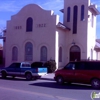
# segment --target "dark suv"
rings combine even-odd
[[[91,84],[93,88],[100,88],[100,62],[98,61],[76,61],[74,62],[69,62],[63,69],[59,70],[58,69],[55,73],[55,75],[54,79],[55,79],[57,83],[62,84],[65,82],[72,83],[78,83]]]

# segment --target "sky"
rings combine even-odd
[[[25,5],[34,3],[37,4],[43,8],[43,9],[48,10],[53,10],[55,14],[59,15],[60,16],[60,20],[62,23],[63,19],[63,15],[59,10],[65,7],[62,6],[64,6],[63,3],[64,5],[64,0],[0,0],[0,33],[1,31],[1,30],[6,28],[6,21],[9,20],[10,20],[11,16],[18,13]],[[98,15],[97,18],[97,23],[96,32],[97,30],[96,34],[97,38],[99,38],[100,40],[100,15]],[[97,5],[99,12],[100,10],[100,0],[91,0],[92,3]]]

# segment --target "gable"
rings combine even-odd
[[[45,10],[43,9],[39,6],[35,4],[31,4],[24,6],[17,14],[12,16],[12,20],[15,16],[23,17],[26,16],[31,16],[29,17],[34,16],[34,18],[38,17],[42,18],[40,17],[46,17],[54,15],[54,12],[50,10]]]

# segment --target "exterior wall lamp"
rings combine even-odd
[[[74,45],[76,44],[74,40],[73,40],[71,44]]]

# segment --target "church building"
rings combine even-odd
[[[92,59],[99,60],[99,56],[100,46],[98,43],[97,45],[96,36],[96,16],[100,14],[95,4],[92,4],[90,0],[64,0],[64,6],[65,7],[60,10],[63,15],[63,22],[60,22],[59,16],[54,14],[55,13],[51,10],[45,10],[38,5],[34,4],[30,4],[25,6],[16,14],[12,16],[11,15],[11,20],[7,21],[7,28],[4,34],[4,39],[3,56],[5,60],[5,66],[7,66],[14,62],[21,62],[26,61],[31,63],[34,62],[45,62],[51,60],[55,60],[57,67],[61,67],[65,65],[70,61],[80,60],[87,59]]]

